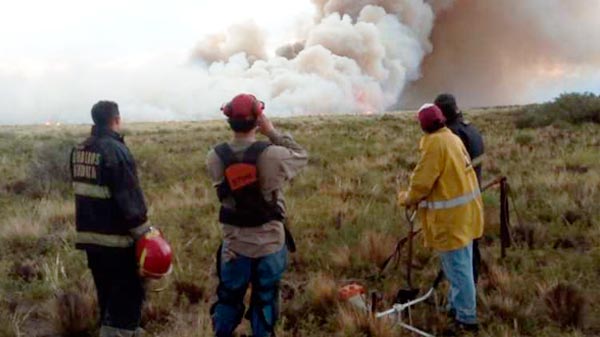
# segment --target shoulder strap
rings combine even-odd
[[[272,145],[271,143],[262,141],[259,141],[254,143],[248,148],[244,151],[243,162],[246,163],[255,165],[257,162],[259,157],[268,147]]]
[[[214,151],[223,163],[226,168],[231,165],[237,162],[236,156],[230,146],[226,143],[222,143],[215,147]]]

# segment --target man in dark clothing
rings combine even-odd
[[[469,122],[464,120],[462,112],[458,108],[456,101],[453,95],[449,94],[441,94],[436,98],[435,103],[442,111],[445,117],[447,118],[446,125],[453,133],[460,137],[470,156],[477,175],[480,186],[482,182],[481,179],[482,165],[484,157],[484,146],[483,139],[479,131]]]
[[[450,94],[441,94],[435,99],[435,103],[442,111],[447,120],[446,125],[449,129],[461,139],[471,158],[471,161],[477,175],[480,188],[482,184],[482,165],[484,157],[484,145],[482,136],[476,128],[467,121],[464,120],[462,112],[458,108],[455,97]],[[481,259],[479,247],[479,239],[473,241],[473,268],[475,281],[477,284],[479,273],[478,274]]]
[[[121,125],[120,115],[117,103],[107,101],[100,101],[92,107],[92,116],[94,123],[90,137],[73,149],[70,160],[72,179],[76,202],[76,226],[77,230],[76,247],[85,251],[97,290],[101,324],[100,337],[124,337],[141,336],[140,322],[142,305],[145,295],[143,280],[139,275],[134,246],[135,240],[151,229],[147,220],[147,209],[143,194],[139,184],[135,162],[119,132]]]

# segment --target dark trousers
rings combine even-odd
[[[481,257],[479,245],[480,239],[475,239],[477,240],[473,240],[473,271],[474,281],[476,285],[478,282],[479,272],[481,261]]]
[[[134,248],[120,249],[105,248],[87,252],[88,266],[91,270],[97,291],[98,302],[100,310],[100,320],[102,326],[131,331],[136,330],[140,325],[142,307],[145,296],[143,280],[138,274],[138,270]]]

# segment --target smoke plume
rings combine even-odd
[[[249,21],[244,23],[232,25],[226,32],[218,34],[211,35],[200,41],[193,53],[193,57],[201,59],[209,63],[225,60],[238,53],[245,52],[249,60],[253,61],[266,58],[266,39],[265,34],[255,22]]]
[[[251,79],[253,88],[278,113],[285,114],[383,111],[397,102],[406,84],[420,78],[420,63],[432,48],[429,41],[434,19],[432,8],[422,0],[382,1],[316,1],[318,14],[314,24],[303,32],[303,36],[299,36],[300,41],[282,46],[276,51],[278,57],[254,62],[235,75],[240,78]],[[211,68],[218,74],[217,68],[226,67],[239,60],[227,59],[232,53],[222,53],[223,48],[216,47],[212,38],[192,56],[204,62],[213,62]],[[249,55],[257,54],[250,48],[255,44],[247,44],[229,45],[228,50],[242,51]],[[229,39],[218,38],[218,44]]]
[[[438,92],[454,92],[463,104],[469,106],[480,106],[530,102],[537,99],[535,93],[553,90],[565,90],[569,82],[581,81],[600,73],[600,21],[596,18],[600,10],[600,1],[572,0],[507,0],[497,1],[475,0],[448,0],[444,1],[431,1],[436,14],[435,26],[431,37],[433,52],[425,58],[422,68],[422,79],[412,84],[402,99],[403,105],[415,107],[423,102],[432,100]]]

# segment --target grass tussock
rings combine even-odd
[[[15,261],[12,268],[11,276],[15,278],[19,279],[27,283],[29,283],[35,280],[43,279],[43,274],[39,265],[36,261],[28,260],[24,261]]]
[[[197,304],[201,301],[206,299],[207,295],[207,291],[204,287],[191,282],[181,281],[175,281],[175,289],[177,293],[177,298],[176,303],[180,303],[180,302],[184,297],[191,304]]]
[[[61,192],[65,190],[70,180],[70,167],[69,163],[71,150],[76,144],[75,139],[66,139],[64,140],[52,141],[39,144],[35,150],[34,155],[27,170],[27,176],[24,182],[25,187],[22,191],[33,197],[42,197],[52,193]]]
[[[377,319],[365,312],[356,310],[350,307],[342,307],[337,314],[337,328],[340,334],[344,336],[385,337],[389,337],[398,336],[389,321],[382,319]]]
[[[557,322],[562,328],[578,328],[580,329],[585,327],[585,316],[587,303],[588,301],[586,295],[577,287],[571,284],[559,283],[545,294],[544,299],[548,312],[548,314],[552,321]]]
[[[389,256],[394,249],[397,239],[392,236],[383,233],[367,230],[361,234],[358,250],[358,256],[364,261],[372,264],[375,266],[380,266]]]
[[[310,300],[309,302],[311,311],[317,315],[326,315],[338,305],[338,288],[336,282],[332,276],[319,273],[308,281],[307,290]]]
[[[7,241],[20,240],[36,240],[41,238],[51,230],[66,230],[73,229],[68,226],[73,222],[74,206],[72,201],[51,199],[43,199],[36,202],[31,208],[25,209],[18,209],[11,215],[4,218],[2,226],[0,226],[0,238]]]
[[[350,268],[352,264],[351,253],[352,255],[350,248],[346,245],[340,245],[342,246],[335,247],[329,252],[330,260],[332,266],[338,269],[344,270]]]
[[[67,337],[78,337],[91,336],[96,326],[98,312],[97,309],[97,302],[95,296],[95,292],[91,284],[80,283],[76,289],[62,291],[57,294],[54,303],[54,308],[50,313],[57,332],[62,336]]]
[[[145,303],[142,311],[141,324],[142,327],[159,326],[165,326],[169,324],[173,319],[173,315],[172,310],[153,303]]]
[[[537,223],[526,223],[524,224],[517,224],[512,227],[512,238],[513,242],[529,249],[533,249],[542,245],[546,243],[547,237],[547,232],[542,226]]]

